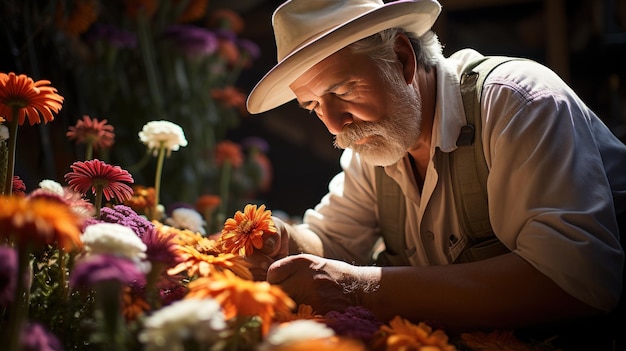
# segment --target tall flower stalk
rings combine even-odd
[[[152,121],[145,124],[139,134],[140,139],[148,148],[148,152],[152,151],[153,156],[158,156],[155,177],[155,208],[152,212],[154,217],[150,219],[160,220],[158,210],[160,195],[160,189],[163,166],[165,157],[169,157],[172,151],[176,151],[181,147],[187,146],[187,141],[181,127],[169,121],[161,120],[159,121]]]
[[[40,80],[36,82],[31,78],[24,75],[17,75],[11,71],[8,75],[0,72],[0,116],[6,117],[9,123],[9,135],[8,156],[6,177],[2,189],[2,193],[7,194],[11,194],[15,163],[15,157],[17,141],[17,134],[18,126],[23,124],[27,116],[30,125],[38,124],[42,122],[47,123],[54,119],[53,112],[58,113],[62,106],[63,97],[59,95],[54,87],[49,86],[50,81],[44,80]]]

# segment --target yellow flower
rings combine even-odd
[[[448,343],[448,337],[443,330],[437,330],[433,331],[431,327],[422,322],[416,325],[398,316],[388,323],[390,324],[381,326],[374,338],[373,344],[375,345],[374,349],[383,349],[387,351],[416,350],[414,351],[456,351],[456,348]]]
[[[227,319],[242,316],[254,317],[258,316],[262,322],[262,334],[267,335],[272,322],[281,316],[291,314],[291,309],[295,307],[295,303],[280,287],[272,285],[265,281],[254,281],[240,278],[230,271],[226,270],[222,272],[217,272],[208,277],[199,278],[189,283],[189,291],[186,298],[201,298],[211,297],[220,303]]]
[[[234,253],[243,256],[251,255],[254,249],[260,249],[263,245],[263,236],[266,234],[272,235],[278,233],[271,217],[271,211],[265,209],[265,205],[261,205],[258,209],[256,205],[247,204],[244,209],[244,212],[236,211],[234,218],[227,219],[219,239],[224,252]]]
[[[54,120],[53,112],[58,113],[62,106],[63,97],[56,93],[58,91],[53,87],[49,86],[50,81],[42,80],[35,82],[24,74],[18,75],[12,72],[6,74],[0,72],[0,114],[10,122],[13,118],[13,108],[17,109],[18,125],[22,125],[28,115],[30,125],[39,124],[43,118],[44,123]]]
[[[82,246],[80,238],[80,228],[82,219],[70,209],[68,205],[58,200],[46,197],[36,197],[32,198],[13,196],[0,196],[0,237],[15,241],[18,246],[33,245],[33,249],[42,248],[46,245],[56,243],[59,247],[69,251]]]

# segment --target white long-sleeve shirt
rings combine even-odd
[[[613,198],[618,209],[626,210],[626,148],[603,123],[555,73],[536,63],[525,61],[511,61],[498,67],[486,78],[481,106],[483,147],[489,171],[488,185],[489,213],[494,233],[510,250],[523,258],[573,296],[599,309],[610,310],[620,296],[624,252],[620,246]],[[431,156],[421,193],[416,184],[408,156],[385,168],[386,173],[398,182],[406,198],[406,246],[411,264],[417,266],[451,264],[468,245],[468,238],[460,226],[452,192],[450,171],[447,163],[439,162],[441,153],[454,152],[461,127],[466,124],[459,84],[459,78],[462,62],[480,55],[472,50],[465,50],[441,62],[437,67],[437,99],[432,135]],[[347,148],[340,159],[342,171],[331,180],[328,193],[315,208],[306,212],[303,225],[315,232],[324,244],[325,256],[359,264],[371,264],[372,253],[380,235],[374,167],[361,161],[359,156]]]

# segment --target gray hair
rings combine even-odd
[[[431,29],[420,37],[410,32],[405,32],[399,28],[390,28],[360,40],[347,47],[354,53],[359,53],[369,56],[381,69],[384,75],[389,75],[391,66],[396,60],[396,55],[394,49],[395,41],[398,34],[402,33],[406,35],[410,41],[416,56],[417,64],[422,66],[428,72],[443,58],[442,47],[436,34]]]

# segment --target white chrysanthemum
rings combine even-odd
[[[180,207],[182,208],[177,208],[172,211],[172,216],[166,219],[166,223],[174,227],[181,229],[187,229],[194,232],[200,233],[203,235],[207,233],[204,227],[206,223],[201,214],[193,209]]]
[[[185,299],[177,301],[156,311],[145,320],[143,329],[139,335],[139,339],[145,346],[144,351],[184,351],[184,340],[194,340],[201,345],[214,345],[224,338],[227,325],[220,304],[212,298],[204,299]]]
[[[40,189],[44,190],[63,197],[64,195],[64,191],[63,186],[59,183],[53,180],[47,179],[43,179],[39,184]]]
[[[326,338],[334,336],[335,334],[334,330],[322,323],[312,320],[295,320],[288,323],[279,324],[272,326],[267,336],[261,349],[265,348],[269,348],[273,346],[284,345],[291,342],[313,339]]]
[[[8,140],[10,136],[8,127],[7,127],[4,125],[0,125],[0,142],[2,142]]]
[[[146,257],[147,247],[131,228],[115,223],[98,223],[87,226],[81,237],[83,243],[87,252],[93,254],[112,254],[122,256],[137,262]]]
[[[181,127],[169,121],[161,120],[159,121],[152,121],[145,124],[139,134],[140,139],[153,153],[156,156],[161,147],[165,147],[168,157],[172,151],[177,151],[181,146],[183,147],[187,146],[187,141]]]

